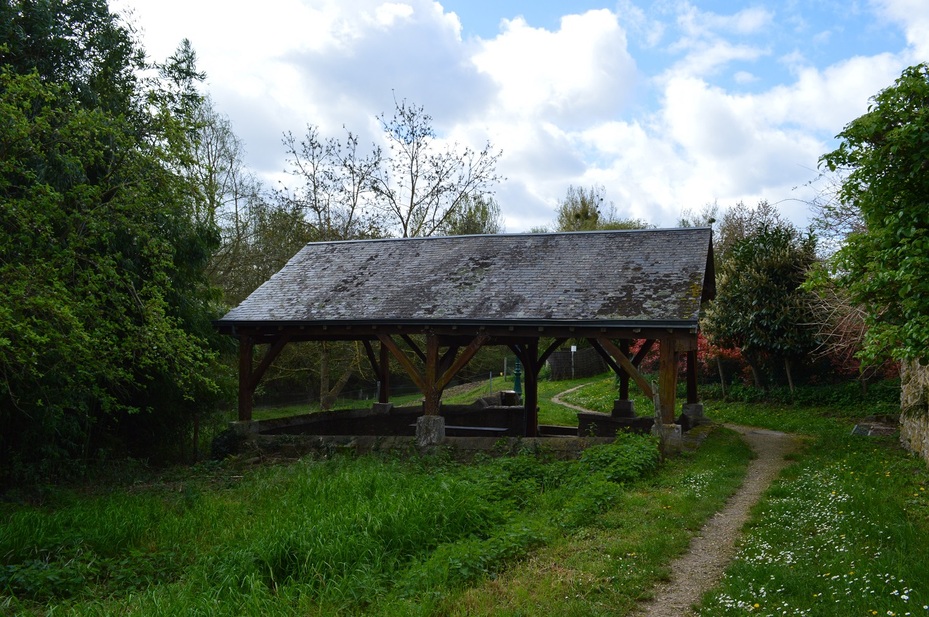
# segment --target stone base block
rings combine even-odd
[[[372,408],[372,413],[375,415],[381,415],[390,413],[394,406],[392,403],[381,403],[373,403]]]
[[[416,437],[417,445],[422,447],[427,446],[436,445],[442,442],[446,438],[445,425],[445,421],[443,417],[435,415],[424,415],[417,418],[416,431]]]
[[[652,428],[652,434],[658,436],[660,440],[662,449],[664,453],[679,451],[682,447],[683,442],[681,426],[677,424],[666,424],[656,423]]]
[[[617,418],[632,418],[636,417],[634,405],[634,402],[630,400],[620,399],[615,399],[611,416]]]
[[[691,426],[696,426],[707,421],[704,412],[704,407],[702,403],[693,403],[691,404],[684,404],[682,407],[682,413],[689,418]]]

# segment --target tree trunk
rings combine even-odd
[[[723,398],[727,397],[726,396],[726,387],[724,373],[721,359],[718,355],[716,359],[719,374]]]
[[[785,357],[784,359],[784,363],[786,375],[791,395],[792,397],[795,392],[794,384],[792,376],[791,366],[789,358]]]

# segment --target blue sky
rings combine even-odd
[[[571,185],[602,185],[619,216],[640,218],[659,226],[673,225],[681,214],[715,202],[722,210],[740,201],[753,204],[762,199],[777,203],[785,215],[803,226],[809,220],[808,202],[818,195],[817,158],[835,145],[834,137],[846,123],[866,111],[869,97],[891,84],[905,66],[929,60],[929,2],[922,0],[735,2],[639,1],[309,0],[245,1],[113,0],[116,10],[130,9],[151,56],[164,59],[184,37],[190,39],[208,76],[207,90],[245,144],[249,168],[270,185],[286,178],[282,133],[300,134],[312,123],[325,135],[340,136],[345,125],[370,144],[380,141],[375,115],[392,110],[394,95],[424,106],[447,142],[479,148],[488,140],[503,152],[498,169],[506,178],[495,192],[511,232],[551,224],[557,202]]]

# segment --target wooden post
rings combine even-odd
[[[664,424],[673,424],[675,420],[676,394],[678,371],[675,340],[672,336],[660,340],[659,373],[659,384],[658,388],[660,405],[660,421]]]
[[[618,375],[619,377],[619,400],[629,400],[629,386],[630,376],[628,372],[623,369]],[[627,357],[629,356],[630,340],[628,339],[622,339],[619,346],[622,353]]]
[[[243,335],[239,337],[239,379],[238,402],[238,419],[242,422],[249,422],[252,418],[253,400],[254,390],[252,372],[254,349],[254,340],[249,336]]]
[[[379,353],[379,390],[378,397],[379,403],[385,404],[389,402],[390,372],[389,368],[390,352],[388,348],[381,342]]]
[[[525,368],[525,393],[523,398],[526,415],[526,437],[538,437],[538,376],[541,368],[538,356],[538,339],[533,339],[525,345],[525,358],[523,363]]]
[[[427,334],[425,361],[425,367],[423,384],[424,406],[424,414],[438,416],[440,407],[441,390],[438,386],[439,354],[439,349],[438,336],[431,332]]]
[[[700,401],[698,399],[697,382],[697,350],[692,350],[687,352],[687,404],[696,404]]]

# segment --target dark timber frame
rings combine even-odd
[[[239,339],[239,421],[250,422],[255,391],[268,368],[288,343],[308,341],[360,341],[380,385],[379,402],[389,403],[390,359],[394,359],[422,392],[424,415],[438,415],[443,391],[483,346],[504,345],[514,352],[525,369],[526,436],[537,436],[538,375],[550,354],[569,339],[586,339],[619,377],[620,399],[628,399],[630,381],[655,403],[661,423],[674,423],[679,356],[686,353],[687,403],[696,403],[696,358],[699,306],[715,294],[711,230],[698,228],[686,230],[660,230],[365,241],[308,245],[282,271],[214,325],[222,332]],[[525,249],[570,251],[593,252],[568,282],[544,280],[545,270],[558,268],[560,263],[508,264],[503,258]],[[403,274],[368,272],[355,287],[367,285],[353,302],[348,282],[366,261],[371,262],[392,251],[417,256],[425,254],[426,265],[406,264],[410,280],[395,282]],[[462,254],[444,266],[469,275],[458,263],[474,263],[469,247],[482,256],[481,289],[465,278],[457,282],[437,264],[435,255]],[[659,350],[658,386],[648,381],[637,368],[655,344]],[[425,300],[417,300],[418,287],[449,299],[439,310],[457,315],[435,317],[436,309],[422,306]],[[590,294],[586,304],[576,302],[567,309],[559,308],[565,286]],[[623,299],[605,318],[603,304],[620,284],[629,287]],[[512,290],[503,275],[524,276],[529,264],[533,275],[544,277]],[[599,273],[590,271],[598,261],[613,259],[616,265]],[[501,295],[500,310],[486,309],[486,296]],[[690,250],[676,249],[686,258],[675,264],[675,247],[681,245]],[[633,341],[644,341],[636,354],[630,357]],[[408,306],[390,304],[398,294]],[[656,246],[669,254],[652,257]],[[523,304],[512,303],[508,295],[523,298]],[[615,255],[601,254],[618,244]],[[552,257],[542,252],[529,258]],[[646,255],[629,254],[637,248]],[[500,295],[493,284],[506,289]],[[365,307],[363,298],[374,298]],[[305,291],[306,298],[293,297]]]

